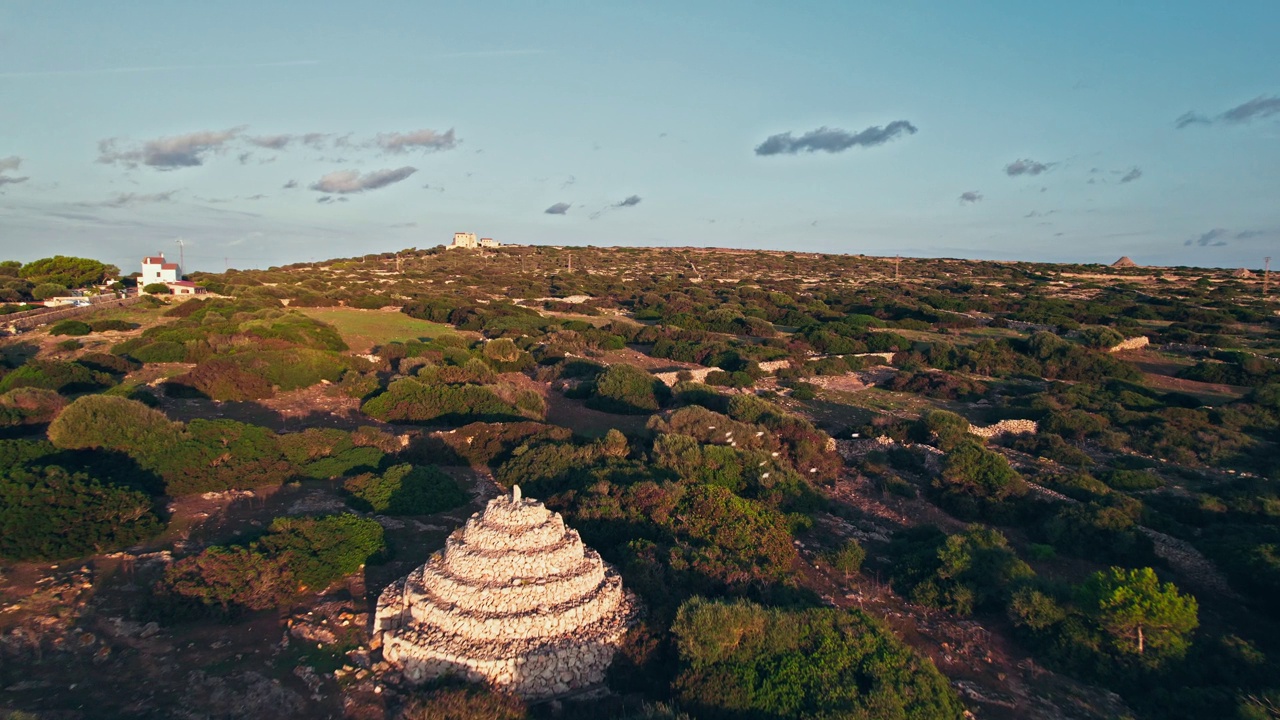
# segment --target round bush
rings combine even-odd
[[[140,362],[147,363],[162,363],[181,362],[185,361],[187,355],[185,346],[179,343],[170,341],[159,341],[142,346],[128,353],[131,357]]]
[[[63,320],[53,325],[49,331],[49,335],[66,336],[82,336],[90,334],[92,330],[89,324],[76,320]]]
[[[656,412],[670,396],[670,391],[662,382],[646,371],[638,367],[619,363],[610,367],[596,379],[595,394],[586,402],[589,407],[607,412],[629,414],[645,414]]]

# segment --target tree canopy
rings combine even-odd
[[[1182,656],[1189,645],[1191,632],[1198,626],[1198,604],[1194,597],[1181,594],[1171,582],[1160,583],[1152,568],[1129,569],[1112,567],[1093,574],[1078,590],[1080,604],[1085,613],[1106,632],[1117,650],[1141,656],[1144,662],[1155,665],[1165,659]]]
[[[38,286],[42,284],[54,284],[69,288],[80,288],[100,284],[107,278],[116,277],[120,274],[119,268],[92,259],[59,255],[38,260],[23,265],[18,272],[19,276]]]

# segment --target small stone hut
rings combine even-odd
[[[407,681],[416,683],[451,674],[475,681],[485,681],[528,699],[539,700],[572,694],[601,684],[618,642],[635,617],[637,602],[622,586],[620,575],[593,550],[585,547],[576,531],[566,528],[560,514],[549,511],[541,502],[521,497],[518,486],[511,493],[492,500],[447,539],[446,546],[422,566],[384,590],[378,602],[374,631],[382,636],[383,658],[400,669]]]

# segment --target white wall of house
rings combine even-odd
[[[145,257],[142,261],[142,270],[138,285],[143,286],[148,284],[176,282],[181,279],[181,270],[176,263],[167,262],[162,255]]]

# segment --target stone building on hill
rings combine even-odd
[[[383,591],[377,605],[374,633],[382,638],[383,658],[401,671],[407,681],[419,683],[449,674],[489,683],[531,700],[569,695],[601,685],[620,639],[638,612],[635,598],[622,587],[620,576],[592,550],[584,546],[577,532],[566,528],[561,517],[536,500],[522,498],[518,487],[510,494],[491,500],[483,513],[475,513],[428,562]]]
[[[452,244],[446,246],[446,249],[469,248],[494,248],[499,247],[499,243],[492,238],[477,238],[476,233],[464,232],[459,232],[454,234]]]
[[[1111,267],[1118,268],[1131,268],[1138,267],[1137,263],[1127,256],[1124,256],[1111,264]]]

